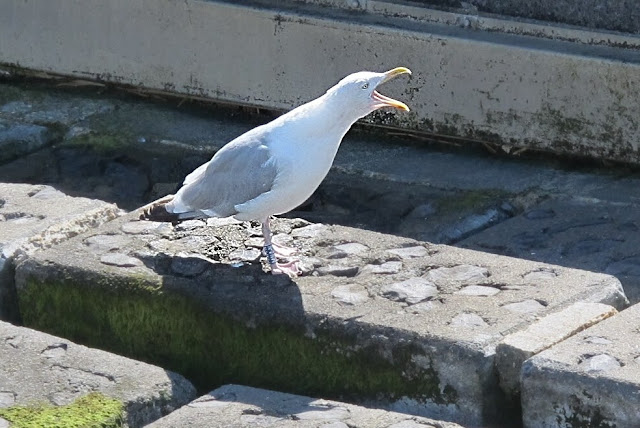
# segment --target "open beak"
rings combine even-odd
[[[378,92],[375,89],[372,94],[372,98],[377,101],[376,108],[386,107],[387,106],[397,108],[405,111],[409,111],[409,107],[402,102],[383,95]],[[411,74],[411,72],[408,68],[404,67],[397,67],[385,73],[383,78],[379,84],[384,83],[399,75],[404,74]]]

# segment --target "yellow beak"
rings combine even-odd
[[[399,75],[403,74],[407,74],[411,75],[412,74],[411,70],[405,67],[397,67],[393,69],[386,72],[384,78],[381,83],[383,83]]]
[[[410,111],[409,107],[404,103],[402,102],[383,95],[374,90],[372,95],[373,99],[379,102],[378,107],[382,107],[387,106],[397,108],[406,111]],[[411,74],[411,72],[408,68],[404,67],[397,67],[384,73],[384,77],[380,83],[381,84],[386,82],[399,75],[404,74]]]

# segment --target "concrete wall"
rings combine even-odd
[[[383,92],[407,102],[412,108],[411,114],[382,113],[372,119],[377,123],[416,131],[495,143],[510,151],[526,148],[640,163],[638,121],[640,117],[640,53],[636,50],[477,30],[472,17],[459,16],[459,26],[440,24],[410,16],[380,6],[385,2],[367,2],[377,8],[354,11],[281,1],[278,8],[242,5],[214,1],[130,0],[99,1],[27,0],[4,4],[0,16],[0,63],[49,72],[210,98],[218,101],[254,105],[274,109],[288,109],[317,96],[347,73],[363,69],[384,70],[403,64],[415,71],[409,83],[398,81],[388,85]]]
[[[474,0],[462,1],[458,0],[413,0],[428,6],[446,7],[464,9],[474,8],[479,11],[483,12],[576,25],[585,26],[593,28],[636,33],[640,33],[640,3],[636,1],[620,0]]]

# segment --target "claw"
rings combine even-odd
[[[285,274],[292,278],[299,276],[302,272],[297,265],[298,260],[292,260],[285,263],[277,263],[277,256],[286,258],[298,251],[294,248],[289,248],[280,246],[272,243],[271,231],[269,225],[269,217],[262,222],[262,231],[265,239],[264,244],[263,251],[271,268],[272,274]]]
[[[297,253],[299,249],[282,246],[278,244],[272,242],[272,246],[274,250],[275,254],[281,257],[289,257]]]
[[[276,263],[275,265],[271,265],[271,271],[273,275],[282,274],[287,274],[290,278],[294,278],[302,274],[302,272],[297,265],[297,261],[291,261],[286,263]]]

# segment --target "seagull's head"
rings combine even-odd
[[[391,107],[400,109],[405,111],[409,111],[409,107],[404,103],[381,94],[377,91],[378,86],[402,74],[411,74],[410,69],[403,67],[398,67],[383,73],[379,73],[364,71],[351,74],[347,76],[334,86],[327,91],[327,95],[337,100],[360,118],[382,107]]]

